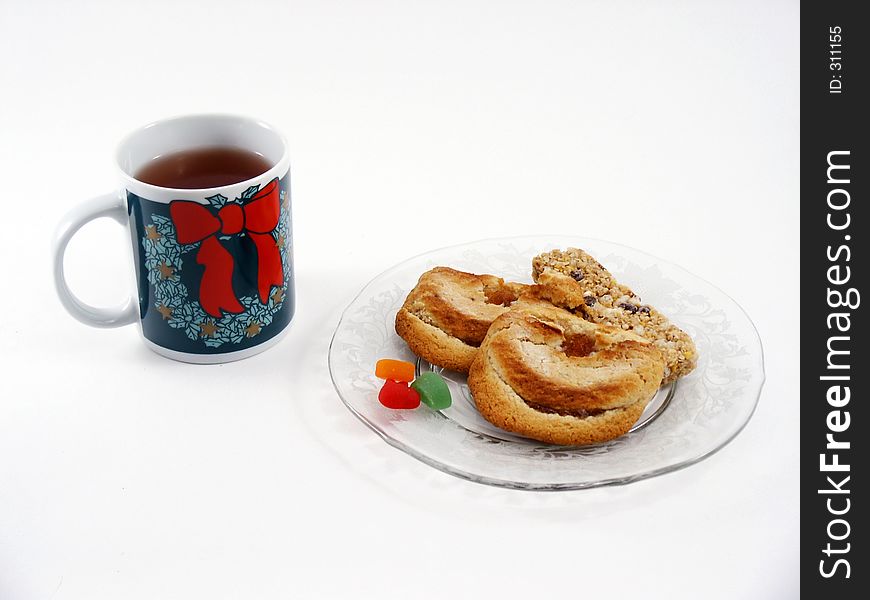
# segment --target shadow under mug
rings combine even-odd
[[[288,148],[285,140],[274,128],[258,120],[233,115],[193,115],[157,121],[129,134],[119,145],[116,156],[122,189],[90,200],[66,214],[56,232],[53,245],[54,279],[59,298],[70,314],[82,322],[95,327],[118,327],[139,321],[145,345],[157,353],[176,360],[203,364],[227,362],[252,356],[277,343],[294,316],[295,305]],[[120,307],[95,308],[78,299],[69,288],[64,273],[64,253],[71,238],[84,224],[101,217],[112,218],[130,230],[137,294]],[[135,175],[144,164],[158,156],[199,147],[237,147],[261,154],[272,166],[264,174],[235,184],[205,189],[164,188],[136,180]]]

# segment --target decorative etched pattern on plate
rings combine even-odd
[[[347,308],[334,334],[329,355],[331,377],[342,400],[357,416],[392,445],[443,471],[479,482],[513,488],[549,490],[576,489],[629,482],[680,468],[708,456],[732,439],[751,417],[763,382],[762,345],[750,320],[738,305],[718,289],[678,267],[632,249],[599,240],[560,236],[536,236],[488,240],[434,251],[399,264],[371,281]],[[414,411],[394,411],[382,407],[376,399],[381,382],[373,376],[376,359],[387,357],[417,360],[394,331],[395,313],[421,273],[439,264],[473,272],[494,274],[517,281],[530,282],[531,258],[542,251],[572,246],[581,247],[592,253],[619,279],[632,287],[644,300],[660,309],[694,338],[699,352],[698,368],[673,388],[662,390],[639,422],[650,416],[672,391],[669,406],[642,428],[605,444],[582,448],[549,446],[499,430],[477,415],[461,375],[447,373],[455,405],[442,414],[422,408]]]

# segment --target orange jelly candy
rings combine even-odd
[[[415,367],[413,363],[399,360],[389,359],[382,359],[377,361],[376,365],[375,374],[378,378],[404,382],[410,382],[414,380],[415,374]]]

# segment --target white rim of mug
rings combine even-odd
[[[262,180],[268,181],[274,178],[281,178],[289,171],[290,161],[288,142],[279,130],[264,120],[231,113],[198,113],[170,117],[150,122],[130,132],[121,139],[115,150],[115,167],[123,184],[123,188],[132,192],[141,197],[153,199],[169,195],[188,198],[195,196],[203,198],[234,188],[244,189]],[[149,128],[174,122],[209,119],[232,119],[247,122],[251,125],[261,127],[277,137],[280,142],[282,150],[281,157],[270,169],[259,175],[233,184],[207,188],[176,188],[153,185],[137,179],[122,166],[122,153],[133,141],[136,137]]]

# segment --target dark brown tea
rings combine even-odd
[[[143,182],[162,187],[186,189],[208,188],[234,184],[260,175],[274,166],[260,154],[244,149],[233,147],[201,147],[162,155],[148,162],[135,174],[135,178]]]

